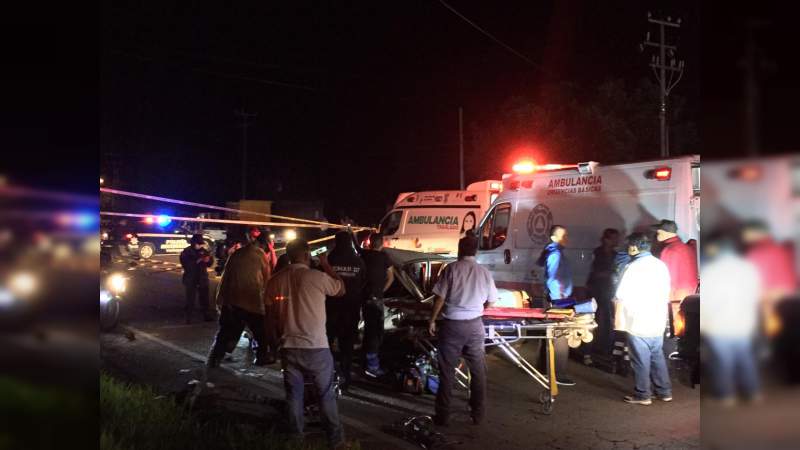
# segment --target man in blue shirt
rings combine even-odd
[[[572,294],[573,286],[571,265],[563,251],[568,241],[568,234],[566,228],[560,225],[553,225],[550,230],[551,243],[544,248],[538,260],[538,264],[544,268],[545,276],[545,295],[550,307],[557,307],[558,300],[569,299]],[[567,386],[572,386],[576,383],[565,375],[569,354],[568,342],[566,337],[554,338],[556,384]],[[545,352],[546,346],[542,343],[540,355],[540,367],[545,367],[546,356]]]
[[[479,425],[485,416],[486,370],[484,343],[485,336],[482,319],[484,309],[494,303],[499,297],[492,277],[487,269],[477,264],[475,257],[478,246],[478,238],[469,231],[466,236],[458,241],[458,261],[448,265],[435,285],[433,292],[436,296],[433,312],[429,324],[429,331],[432,336],[437,334],[436,318],[443,309],[441,327],[438,333],[438,358],[440,382],[437,394],[434,420],[437,425],[448,426],[451,397],[451,390],[455,380],[455,371],[459,357],[463,355],[471,373],[470,388],[470,398],[471,416],[474,424]]]

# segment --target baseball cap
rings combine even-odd
[[[674,221],[663,219],[659,223],[652,225],[652,228],[656,230],[662,230],[671,233],[677,233],[678,228],[676,223]]]

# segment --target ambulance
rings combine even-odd
[[[476,229],[478,222],[495,199],[501,193],[503,184],[500,180],[487,180],[469,184],[466,190],[409,192],[399,194],[392,210],[383,217],[378,230],[383,234],[386,247],[428,253],[451,255],[456,256],[458,241],[467,231]]]
[[[490,270],[499,289],[520,293],[522,299],[541,297],[544,280],[543,269],[535,264],[544,247],[550,243],[549,230],[556,223],[568,229],[568,243],[564,251],[572,266],[575,298],[584,298],[594,250],[599,245],[603,229],[616,228],[624,236],[635,231],[652,232],[650,227],[663,219],[676,221],[680,238],[685,242],[691,239],[699,240],[700,176],[700,156],[694,155],[658,160],[606,166],[593,162],[570,165],[537,165],[530,161],[514,164],[514,173],[503,175],[502,190],[480,222],[478,228],[479,243],[478,262]]]

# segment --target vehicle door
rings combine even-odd
[[[495,281],[506,282],[511,281],[512,271],[511,244],[513,239],[509,239],[511,230],[510,226],[512,210],[512,202],[502,202],[491,208],[480,225],[479,231],[479,249],[477,257],[477,261],[491,271]]]

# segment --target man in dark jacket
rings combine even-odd
[[[327,319],[331,324],[332,331],[328,339],[337,338],[340,360],[340,368],[343,379],[342,388],[348,389],[351,379],[351,371],[353,352],[353,348],[357,334],[366,273],[366,265],[356,251],[350,233],[346,231],[341,231],[335,234],[335,247],[328,259],[332,268],[344,281],[346,292],[342,298],[330,298],[326,299]]]
[[[366,359],[366,375],[375,378],[381,377],[384,373],[380,366],[379,351],[383,339],[384,329],[384,309],[383,298],[384,292],[393,284],[394,276],[392,266],[387,254],[383,252],[383,235],[375,232],[370,239],[370,250],[366,250],[362,253],[366,268],[366,286],[364,290],[363,314],[364,320],[364,348]]]
[[[571,265],[563,251],[567,243],[568,234],[566,228],[560,225],[552,225],[550,232],[551,243],[544,248],[537,263],[544,268],[546,281],[545,294],[550,307],[558,307],[558,300],[571,299],[573,287]],[[575,382],[566,376],[566,371],[569,354],[568,340],[564,337],[554,339],[555,353],[555,368],[557,385],[574,386]],[[546,356],[546,346],[542,345],[540,355],[540,366],[545,368]]]
[[[591,270],[587,284],[591,296],[596,299],[598,307],[596,314],[597,328],[596,337],[592,343],[584,345],[584,360],[585,364],[591,364],[591,352],[596,353],[605,357],[610,353],[610,340],[613,327],[613,306],[611,302],[614,294],[614,287],[613,276],[615,268],[616,248],[619,244],[619,230],[609,228],[604,230],[601,240],[601,245],[594,250]]]
[[[184,272],[182,280],[185,287],[186,298],[185,311],[185,319],[187,324],[191,322],[191,316],[194,309],[195,299],[199,297],[199,303],[206,321],[215,320],[209,308],[209,285],[207,269],[213,265],[214,260],[210,253],[205,249],[203,237],[199,234],[194,234],[190,241],[191,245],[183,250],[180,256],[180,262],[183,268]]]

